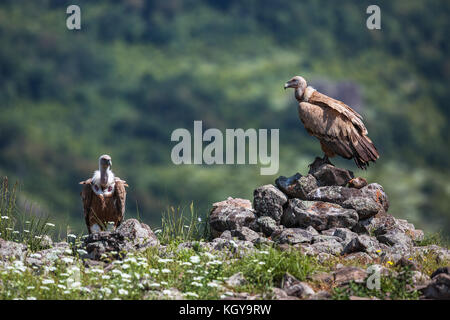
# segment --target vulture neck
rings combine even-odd
[[[305,89],[303,87],[299,87],[295,89],[295,97],[297,101],[301,102],[303,101],[303,97]]]
[[[106,187],[108,183],[108,179],[111,172],[109,168],[100,167],[99,169],[100,173],[100,184],[102,187]]]

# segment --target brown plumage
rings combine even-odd
[[[126,193],[125,187],[129,187],[126,182],[115,176],[110,169],[112,163],[110,156],[104,155],[99,158],[99,170],[95,172],[93,177],[79,183],[83,185],[81,196],[83,205],[85,222],[89,233],[105,230],[109,222],[113,222],[115,228],[119,226],[123,219],[125,211]]]
[[[284,88],[295,88],[295,96],[299,103],[299,116],[308,133],[316,137],[320,141],[321,147],[325,154],[324,160],[328,162],[328,157],[332,157],[337,154],[347,159],[353,159],[359,168],[364,169],[369,165],[369,161],[375,162],[379,157],[378,151],[370,139],[367,135],[368,133],[362,121],[362,117],[355,111],[344,103],[329,97],[308,86],[304,78],[297,76],[287,82]]]

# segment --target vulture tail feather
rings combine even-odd
[[[369,165],[369,161],[375,162],[379,156],[378,152],[376,148],[370,139],[366,136],[360,135],[355,136],[357,142],[353,146],[356,152],[354,159],[355,162],[358,167],[365,170]]]

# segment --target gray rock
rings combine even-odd
[[[276,300],[288,300],[289,298],[289,297],[286,292],[282,289],[274,287],[272,289],[271,287],[272,298]],[[297,297],[296,299],[298,299]]]
[[[340,186],[322,186],[310,192],[307,196],[308,201],[309,200],[330,202],[342,205],[347,200],[353,198],[370,198],[378,204],[387,212],[389,206],[389,202],[388,198],[381,185],[376,183],[372,183],[360,189],[351,188]]]
[[[236,240],[230,239],[216,238],[210,242],[204,243],[203,248],[209,251],[218,251],[222,253],[228,254],[231,256],[237,255],[238,257],[242,257],[246,256],[255,252],[255,248],[252,242],[243,240]]]
[[[335,236],[329,235],[314,235],[311,242],[314,244],[314,243],[325,242],[334,241],[340,242],[343,240],[340,238]]]
[[[272,185],[265,185],[258,188],[254,191],[254,198],[253,203],[255,211],[257,216],[268,216],[279,222],[283,214],[283,207],[288,200],[286,195],[276,187]]]
[[[422,291],[425,297],[429,299],[450,300],[450,275],[445,273],[440,273],[433,277],[431,282],[424,288],[423,287]]]
[[[317,180],[320,186],[344,186],[354,177],[353,172],[340,168],[334,166],[329,164],[322,165],[313,172],[310,171]]]
[[[318,242],[314,243],[310,246],[315,255],[322,253],[325,253],[333,255],[338,255],[342,252],[343,248],[343,245],[338,241],[334,239],[331,239],[327,241]]]
[[[236,237],[240,240],[243,240],[253,242],[260,238],[260,235],[256,232],[247,227],[243,227],[237,230],[233,230],[231,231],[231,235],[232,237]]]
[[[338,237],[341,239],[344,246],[348,244],[350,241],[358,236],[359,235],[346,228],[335,228],[337,229],[332,229],[334,230],[332,234],[333,236]]]
[[[232,239],[232,235],[230,230],[225,230],[220,236],[220,238],[228,240],[231,240]]]
[[[332,299],[332,294],[325,290],[320,290],[322,291],[319,291],[308,299],[312,300],[328,300]]]
[[[226,280],[225,281],[226,285],[230,286],[231,287],[236,287],[241,286],[247,283],[247,282],[242,272],[238,272],[230,277]]]
[[[345,208],[355,209],[358,214],[360,220],[369,218],[379,213],[383,208],[371,198],[359,197],[354,197],[344,201],[341,206]]]
[[[296,174],[292,176],[287,178],[282,176],[276,179],[275,183],[278,188],[290,198],[297,198],[301,199],[306,200],[307,194],[319,186],[316,179],[313,175],[308,174],[307,176],[303,176],[297,172]]]
[[[386,212],[388,211],[389,205],[389,200],[387,195],[384,191],[383,187],[377,183],[372,183],[360,189],[362,197],[370,197],[377,203],[381,205]]]
[[[84,246],[87,252],[87,258],[95,260],[102,259],[105,254],[113,253],[110,256],[118,259],[121,255],[120,253],[137,250],[140,251],[160,244],[157,238],[150,228],[145,224],[140,222],[135,219],[129,219],[124,222],[114,231],[104,231],[91,234],[84,239]]]
[[[446,266],[448,267],[441,267],[437,269],[432,273],[431,278],[433,278],[438,275],[442,273],[450,275],[450,266]]]
[[[355,261],[359,263],[366,264],[372,263],[373,259],[371,256],[364,252],[356,252],[354,253],[348,254],[344,259],[347,261]]]
[[[349,266],[341,268],[340,268],[333,273],[333,279],[335,284],[339,285],[343,285],[349,283],[350,281],[354,281],[358,283],[360,283],[364,282],[364,281],[367,276],[367,272],[364,270],[360,268]]]
[[[159,246],[159,241],[156,236],[148,225],[141,223],[135,219],[128,219],[121,224],[115,231],[118,234],[123,237],[128,247],[130,247],[135,250],[139,250],[144,249],[150,247]]]
[[[307,199],[313,201],[318,201],[329,202],[341,205],[343,203],[347,200],[354,197],[362,197],[362,189],[357,189],[340,186],[323,186],[314,190],[307,195]]]
[[[365,235],[359,235],[351,240],[351,241],[347,243],[342,252],[343,255],[352,253],[357,252],[363,252],[372,253],[377,250],[379,249],[379,245],[376,240],[375,238]]]
[[[287,273],[283,276],[282,283],[282,288],[286,293],[286,294],[290,296],[294,296],[302,298],[307,298],[311,296],[315,293],[313,289],[306,283],[300,281],[288,273]]]
[[[290,199],[282,220],[283,225],[290,227],[300,227],[305,228],[312,226],[315,230],[320,231],[333,228],[352,228],[358,222],[358,216],[355,210],[351,209],[346,209],[336,204],[321,202],[306,202],[296,199]]]
[[[277,225],[276,221],[270,217],[268,216],[261,216],[256,219],[256,224],[258,225],[258,229],[263,232],[266,236],[270,236],[275,230],[279,230],[282,226]]]
[[[211,233],[214,238],[220,236],[224,230],[236,230],[243,226],[249,227],[256,218],[254,211],[251,206],[251,202],[248,200],[238,198],[234,199],[230,197],[226,200],[220,202],[214,203],[210,213],[210,225]]]
[[[306,228],[306,232],[307,231],[312,234],[315,235],[319,235],[319,232],[311,226],[309,226]]]
[[[7,241],[0,238],[0,261],[9,261],[7,260],[14,259],[23,260],[25,256],[27,249],[27,247],[23,244],[10,241]]]
[[[311,242],[313,235],[304,229],[298,228],[287,228],[282,231],[280,235],[273,239],[277,242],[281,244],[287,243],[288,244],[308,243]]]
[[[336,231],[337,228],[329,228],[331,229],[326,229],[321,231],[320,234],[324,235],[333,236],[335,231]]]
[[[377,240],[381,243],[391,246],[399,246],[403,247],[407,246],[409,247],[413,245],[412,239],[408,236],[405,234],[398,231],[391,231],[384,234],[379,235],[377,236]]]

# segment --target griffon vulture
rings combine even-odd
[[[364,169],[369,165],[369,161],[375,162],[379,157],[378,151],[368,136],[368,132],[362,121],[362,117],[351,108],[342,102],[329,97],[317,91],[307,84],[306,80],[300,76],[296,76],[284,84],[284,89],[291,88],[295,88],[295,97],[299,102],[299,116],[305,128],[309,134],[314,136],[320,141],[321,147],[325,155],[322,160],[327,163],[330,163],[327,158],[339,155],[347,159],[353,159],[359,168]]]
[[[113,222],[116,229],[124,218],[126,195],[125,187],[129,187],[126,182],[115,176],[111,169],[112,163],[110,155],[102,155],[99,159],[99,170],[95,171],[92,178],[79,183],[83,185],[81,196],[83,204],[85,220],[89,233],[97,232],[106,229],[108,223]]]

